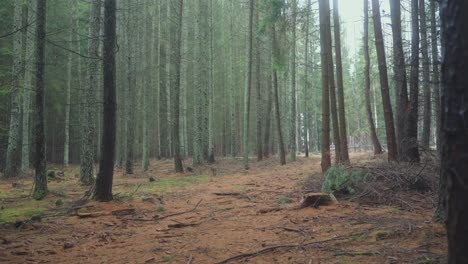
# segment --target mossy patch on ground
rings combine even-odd
[[[42,214],[43,212],[47,210],[45,201],[40,201],[28,200],[28,201],[16,203],[14,207],[1,209],[0,212],[0,222],[14,222],[18,220],[30,218],[30,217]]]

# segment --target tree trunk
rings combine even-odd
[[[23,52],[23,36],[20,30],[13,35],[13,60],[11,90],[10,99],[11,97],[10,119],[8,141],[6,156],[6,165],[4,175],[7,178],[18,176],[20,165],[19,159],[20,157],[20,150],[19,146],[21,138],[20,132],[21,114],[21,90],[23,85],[22,80],[22,76],[24,67]],[[21,28],[23,23],[23,1],[15,1],[14,8],[14,30],[17,30]]]
[[[264,110],[263,109],[263,105],[261,83],[261,37],[257,34],[255,38],[255,42],[256,48],[255,46],[256,66],[256,145],[257,161],[261,161],[263,158],[263,146],[262,137],[263,125],[262,118],[264,118],[263,114]],[[255,13],[255,27],[257,31],[260,27],[259,12],[258,4]]]
[[[405,161],[414,162],[420,162],[417,139],[418,133],[418,120],[419,74],[419,23],[418,0],[411,0],[412,31],[411,54],[410,90],[410,93],[407,122],[407,134],[408,138],[404,150],[405,155],[402,157]]]
[[[127,19],[126,32],[127,36],[126,40],[127,48],[127,94],[128,98],[126,98],[127,102],[126,117],[127,126],[126,155],[125,170],[126,174],[132,175],[134,172],[134,162],[135,140],[136,119],[135,115],[137,87],[135,74],[136,74],[135,68],[136,68],[134,60],[135,52],[134,44],[135,32],[136,28],[134,25],[135,21],[135,17],[131,12],[135,10],[130,9]],[[130,4],[134,4],[133,0]],[[127,7],[131,9],[131,6]]]
[[[380,7],[379,0],[372,0],[372,6],[374,26],[375,40],[379,70],[382,99],[386,132],[388,153],[388,161],[396,161],[398,157],[393,116],[392,108],[390,99],[387,68],[385,53],[384,42],[382,31],[382,28],[380,14]]]
[[[436,8],[436,4],[437,4],[436,0],[430,0],[431,24],[431,34],[432,68],[432,80],[434,99],[434,104],[435,126],[435,135],[437,150],[440,150],[440,111],[441,113],[440,104],[440,88],[439,65],[438,40],[437,31]]]
[[[322,172],[325,173],[331,166],[330,143],[330,91],[329,93],[330,85],[330,73],[328,65],[330,64],[328,52],[331,51],[327,48],[331,45],[328,39],[330,28],[330,15],[329,0],[319,0],[320,31],[321,55],[322,96],[322,131],[321,164]]]
[[[179,117],[180,109],[180,83],[181,68],[182,30],[183,8],[183,0],[178,0],[174,3],[172,3],[170,7],[172,20],[171,21],[172,26],[170,34],[171,40],[171,50],[172,64],[171,70],[172,110],[173,114],[172,125],[172,140],[174,151],[174,156],[175,172],[183,172],[183,168],[180,150],[180,135],[179,131],[180,123]]]
[[[336,75],[337,81],[338,107],[338,116],[339,122],[340,136],[341,150],[340,148],[341,157],[340,159],[342,163],[348,163],[350,162],[349,158],[347,138],[346,118],[344,96],[343,73],[342,59],[341,48],[341,40],[340,19],[338,7],[338,0],[334,0],[333,10],[334,24],[335,53],[336,57]]]
[[[394,78],[396,89],[396,125],[397,151],[400,159],[404,160],[405,153],[403,151],[407,138],[407,124],[406,122],[408,102],[407,82],[407,77],[402,38],[401,13],[401,5],[400,0],[390,0],[393,42],[394,70]]]
[[[70,51],[68,54],[67,71],[67,89],[66,94],[65,117],[65,128],[64,135],[65,133],[64,144],[64,155],[63,162],[64,166],[69,166],[70,146],[70,126],[71,96],[73,72],[73,66],[72,68],[73,60],[73,55]],[[73,31],[70,31],[69,40],[70,41],[69,46],[70,49],[73,50],[73,46],[74,36]],[[71,19],[71,23],[74,24],[74,19]]]
[[[147,54],[143,53],[143,57],[140,59],[144,60],[143,67],[143,71],[142,101],[142,145],[142,160],[141,171],[144,172],[148,171],[149,166],[150,146],[150,140],[149,136],[151,127],[149,118],[150,118],[150,97],[152,75],[151,66],[151,61],[153,56],[152,51],[153,51],[150,40],[154,40],[153,31],[153,18],[152,14],[150,10],[145,10],[144,29],[144,33],[143,39],[145,50]]]
[[[93,173],[94,151],[94,146],[95,130],[94,132],[95,116],[94,114],[95,110],[95,92],[97,89],[97,76],[99,61],[95,58],[99,58],[100,15],[101,17],[101,0],[93,0],[91,9],[88,48],[88,56],[93,58],[89,60],[87,76],[88,75],[85,93],[84,96],[84,104],[82,108],[84,112],[83,129],[83,139],[81,147],[80,181],[81,185],[90,185],[94,182]]]
[[[159,130],[160,156],[165,158],[169,157],[169,152],[170,145],[168,145],[169,140],[168,139],[168,122],[167,81],[167,37],[168,33],[167,26],[167,22],[168,18],[167,13],[168,5],[168,1],[161,1],[159,5],[159,66],[158,64],[159,72],[159,100],[158,104],[159,108],[159,122],[158,126]]]
[[[296,135],[296,75],[296,21],[297,5],[296,0],[292,0],[291,4],[292,6],[292,20],[291,24],[292,30],[291,65],[291,100],[290,133],[290,138],[291,156],[291,160],[294,161],[296,160],[296,151],[297,153],[296,144],[296,137],[300,135]]]
[[[272,65],[273,77],[273,89],[274,95],[275,121],[276,121],[278,141],[280,158],[280,164],[285,166],[286,162],[286,157],[281,125],[279,98],[278,79],[277,75],[276,62],[279,56],[278,51],[276,36],[276,27],[274,21],[271,27],[272,35],[272,53],[273,61]]]
[[[115,151],[116,111],[116,66],[115,62],[116,38],[116,0],[104,0],[104,34],[103,57],[103,86],[104,90],[103,107],[103,121],[102,152],[99,169],[97,177],[94,195],[94,199],[98,201],[109,201],[113,199],[112,190]]]
[[[430,75],[429,70],[430,65],[429,58],[429,49],[427,33],[426,14],[425,4],[425,0],[420,0],[419,3],[420,7],[419,9],[421,37],[422,64],[423,74],[423,96],[424,100],[423,107],[423,127],[422,131],[421,144],[423,148],[428,150],[430,145],[430,135],[432,111],[431,106],[432,106],[431,95]]]
[[[271,122],[272,112],[273,99],[272,92],[273,85],[272,82],[272,71],[268,71],[266,87],[267,107],[265,110],[265,131],[263,139],[263,157],[268,158],[271,152],[270,142],[271,140],[270,136],[270,132],[272,128]],[[268,54],[268,64],[270,68],[272,64],[272,54]]]
[[[36,47],[35,51],[36,61],[36,98],[35,96],[36,104],[35,115],[34,119],[35,123],[35,174],[34,191],[33,195],[34,199],[39,200],[44,198],[48,191],[47,185],[46,156],[45,127],[45,118],[44,114],[45,104],[45,84],[44,80],[45,64],[45,53],[46,31],[46,22],[47,0],[37,0],[36,23]]]
[[[306,14],[305,31],[305,53],[304,82],[304,99],[303,103],[304,111],[303,109],[304,115],[304,147],[305,157],[309,157],[309,119],[308,98],[308,94],[309,86],[308,82],[309,56],[309,26],[310,22],[311,4],[311,0],[307,0]]]
[[[468,176],[468,127],[467,123],[468,93],[467,85],[468,79],[466,74],[468,70],[468,16],[468,2],[461,0],[442,0],[441,5],[441,24],[443,57],[442,62],[442,94],[441,165],[441,179],[446,180],[446,192],[442,192],[438,195],[447,198],[447,219],[446,223],[448,240],[448,264],[463,263],[468,263],[468,217],[466,213],[468,206],[468,194],[467,190]]]
[[[244,92],[244,118],[243,122],[244,126],[243,141],[243,148],[244,152],[243,159],[243,164],[245,169],[249,169],[249,147],[250,111],[250,97],[252,82],[252,74],[253,52],[253,24],[254,4],[253,0],[249,0],[249,15],[248,34],[247,55],[246,80],[246,84]]]
[[[209,52],[209,56],[210,60],[209,65],[210,72],[209,73],[208,109],[208,154],[207,163],[215,163],[214,144],[214,103],[215,105],[214,98],[214,52],[213,45],[214,39],[213,41],[214,36],[213,11],[213,0],[210,0],[209,13],[210,18],[209,25],[209,39],[210,43]]]
[[[369,23],[368,19],[369,13],[369,9],[368,0],[364,0],[364,37],[363,35],[364,43],[364,49],[365,65],[364,69],[365,91],[365,97],[367,118],[368,120],[371,140],[374,147],[374,155],[382,154],[382,148],[377,135],[373,118],[370,94],[370,66],[369,43],[369,29],[368,31]]]
[[[33,85],[32,83],[33,79],[32,76],[34,64],[34,33],[36,29],[36,24],[32,24],[30,29],[26,31],[26,48],[25,59],[26,57],[24,80],[23,98],[23,102],[22,133],[22,155],[21,162],[22,160],[21,169],[23,174],[26,175],[29,173],[30,159],[30,146],[31,142],[30,137],[31,101],[31,93],[33,89]],[[36,19],[33,15],[37,14],[36,13],[37,6],[37,1],[28,1],[28,18],[27,23],[29,24]]]

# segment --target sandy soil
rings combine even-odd
[[[432,222],[432,210],[419,206],[409,212],[393,206],[361,205],[355,202],[341,201],[333,205],[316,208],[297,209],[306,178],[312,177],[314,183],[311,188],[320,189],[320,157],[300,158],[296,161],[280,167],[277,160],[272,159],[260,162],[253,162],[250,170],[244,171],[240,160],[221,160],[212,166],[196,168],[194,173],[185,174],[195,178],[186,184],[173,184],[156,190],[150,187],[155,184],[148,181],[149,176],[159,179],[175,179],[182,176],[172,173],[172,161],[152,161],[150,170],[147,174],[124,178],[121,171],[116,172],[115,191],[117,200],[110,203],[88,203],[86,207],[76,211],[84,217],[75,215],[64,215],[63,211],[70,206],[70,202],[80,197],[86,188],[78,186],[73,176],[76,170],[66,169],[66,180],[51,184],[52,192],[44,202],[48,209],[43,215],[42,221],[27,221],[18,228],[11,224],[1,224],[0,229],[0,262],[5,263],[422,263],[443,263],[446,251],[444,227]],[[16,192],[0,200],[3,208],[13,207],[20,201],[26,201],[31,186],[29,180],[24,180],[19,184],[24,192]],[[10,186],[12,182],[0,182],[0,192]],[[245,253],[253,254],[222,262],[227,259]],[[162,217],[179,212],[185,213],[157,220]],[[57,203],[60,198],[65,204]],[[287,246],[272,249],[276,246]]]

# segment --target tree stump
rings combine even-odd
[[[336,198],[330,194],[326,193],[307,193],[302,196],[302,198],[300,202],[299,208],[312,207],[317,208],[320,206],[325,206],[330,205],[336,202]]]

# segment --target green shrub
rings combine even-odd
[[[363,172],[358,170],[349,169],[343,166],[337,166],[335,167],[331,167],[326,173],[324,182],[322,186],[322,190],[323,192],[339,194],[351,194],[355,193],[355,189],[356,183],[364,181],[367,175]]]

